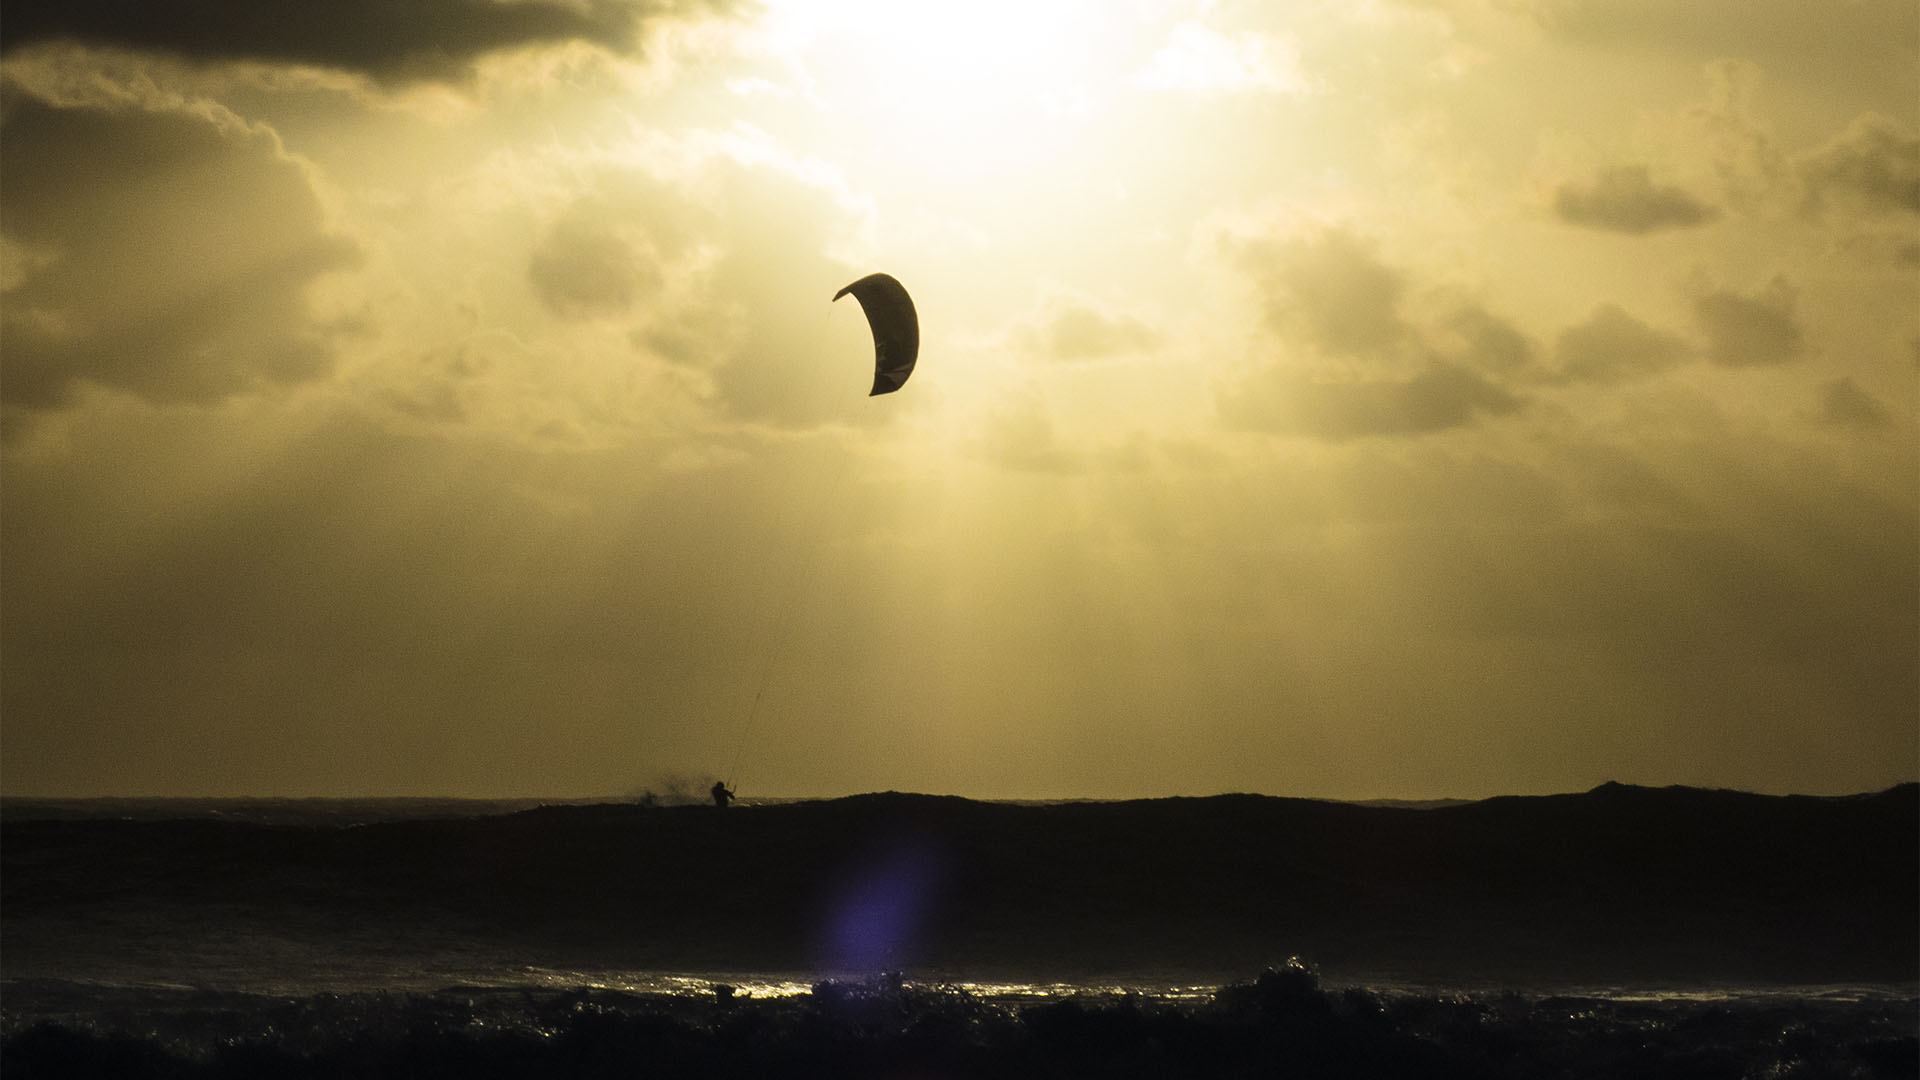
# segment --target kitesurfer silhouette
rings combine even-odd
[[[735,797],[735,793],[727,788],[723,780],[717,780],[709,791],[717,808],[725,808]]]

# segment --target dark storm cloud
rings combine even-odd
[[[1871,210],[1920,214],[1920,136],[1893,120],[1876,114],[1858,117],[1845,133],[1801,162],[1811,208],[1816,209],[1834,200],[1852,200]]]
[[[1314,381],[1269,371],[1221,395],[1218,404],[1223,419],[1234,428],[1339,441],[1361,437],[1420,435],[1468,426],[1483,415],[1504,415],[1518,410],[1521,400],[1475,373],[1454,364],[1435,361],[1410,378],[1345,381]]]
[[[202,62],[249,60],[310,65],[354,71],[385,80],[456,75],[485,53],[521,46],[582,40],[622,51],[632,48],[640,20],[690,9],[723,10],[735,6],[727,0],[706,3],[525,0],[343,0],[326,3],[257,3],[250,0],[13,0],[7,5],[0,49],[9,52],[46,41],[65,40],[167,53]]]
[[[1635,235],[1705,224],[1717,218],[1719,212],[1678,188],[1652,184],[1647,166],[1622,166],[1602,169],[1591,184],[1563,184],[1555,194],[1554,210],[1562,220],[1578,226]]]
[[[1708,338],[1707,356],[1713,363],[1733,367],[1778,366],[1798,358],[1804,350],[1804,337],[1795,312],[1797,292],[1787,280],[1776,277],[1764,290],[1751,296],[1729,291],[1712,291],[1695,298],[1694,313]]]
[[[1586,322],[1565,329],[1555,343],[1556,377],[1569,381],[1615,383],[1657,374],[1681,362],[1688,352],[1682,339],[1644,324],[1614,304],[1604,304],[1595,309]]]
[[[308,312],[307,289],[320,275],[355,262],[356,247],[327,227],[319,202],[300,167],[281,153],[276,138],[220,112],[60,109],[9,91],[0,127],[1,235],[26,255],[23,271],[4,296],[5,373],[0,395],[9,405],[42,408],[61,405],[82,380],[114,387],[154,400],[210,402],[261,383],[297,383],[329,372],[336,332]]]
[[[1884,428],[1892,423],[1892,416],[1885,406],[1850,377],[1844,377],[1827,383],[1822,387],[1819,417],[1822,422],[1832,426],[1866,429]]]

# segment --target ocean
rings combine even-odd
[[[1908,1077],[1920,1075],[1916,797],[1911,785],[1869,796],[1823,801],[1646,788],[1413,810],[1255,797],[1027,806],[897,794],[731,808],[440,800],[0,800],[0,1072],[7,1076],[1316,1077]]]

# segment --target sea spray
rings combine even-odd
[[[538,985],[455,986],[429,992],[324,993],[295,997],[152,988],[54,1000],[43,988],[8,986],[0,1054],[9,1078],[85,1075],[215,1077],[243,1075],[464,1077],[586,1076],[872,1078],[912,1075],[947,1077],[1560,1077],[1617,1075],[1897,1077],[1913,1075],[1915,996],[1895,991],[1828,997],[1756,991],[1718,999],[1696,994],[1661,998],[1507,992],[1439,994],[1324,985],[1308,966],[1291,963],[1198,997],[1105,987],[988,997],[956,984],[919,982],[897,975],[820,981],[804,992],[756,996],[689,982],[675,993]]]

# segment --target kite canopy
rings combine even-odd
[[[853,282],[834,295],[835,301],[851,292],[860,303],[871,328],[875,346],[875,376],[870,396],[892,393],[902,387],[914,369],[919,345],[919,330],[916,310],[908,293],[896,279],[885,273],[875,273]]]

